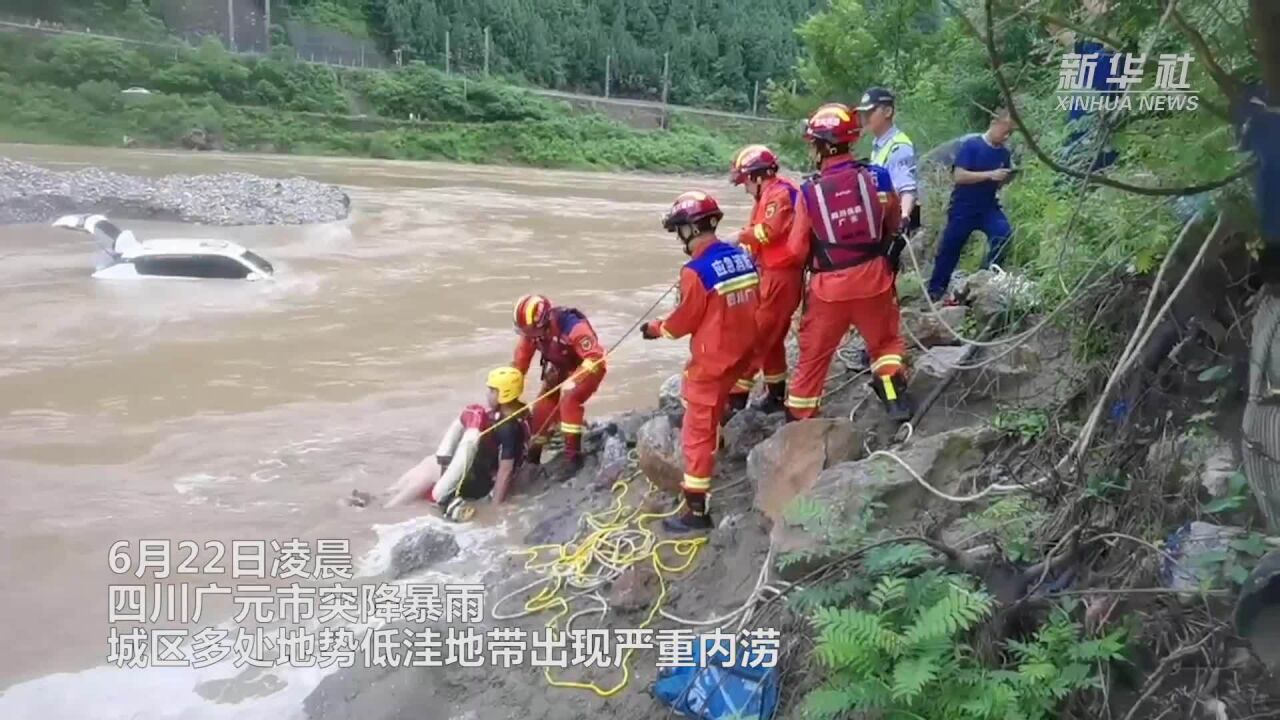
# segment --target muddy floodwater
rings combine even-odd
[[[80,705],[74,716],[31,704],[34,696],[102,697],[100,687],[129,685],[132,671],[106,668],[108,625],[109,548],[115,540],[246,540],[348,538],[357,557],[379,544],[375,526],[393,526],[421,516],[421,509],[354,509],[338,502],[353,490],[380,491],[435,447],[442,428],[463,403],[481,400],[485,371],[509,360],[514,342],[510,311],[516,296],[535,291],[587,312],[605,344],[611,344],[672,284],[683,257],[675,237],[660,230],[659,215],[680,190],[700,186],[721,195],[732,228],[746,219],[746,198],[719,178],[677,178],[361,160],[217,155],[0,145],[0,155],[61,170],[91,165],[134,174],[197,173],[233,170],[272,176],[300,175],[341,186],[351,197],[352,216],[342,222],[311,226],[219,228],[116,219],[141,237],[219,237],[241,243],[273,262],[275,282],[93,280],[94,248],[89,236],[36,225],[0,225],[0,612],[5,650],[0,655],[0,717],[249,717],[277,715],[228,706],[170,714]],[[654,403],[658,385],[684,361],[685,343],[643,342],[636,334],[610,358],[607,380],[588,408],[588,418]],[[180,671],[134,683],[134,690],[175,697],[191,690]]]

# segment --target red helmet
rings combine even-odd
[[[804,139],[810,143],[819,140],[831,145],[854,144],[861,138],[861,126],[857,114],[841,103],[829,103],[820,107],[811,115],[806,124]]]
[[[717,221],[724,217],[716,200],[708,194],[698,191],[687,191],[679,196],[674,202],[671,208],[664,216],[662,221],[664,229],[670,232],[675,232],[677,227],[683,225],[693,225],[704,219],[713,218]]]
[[[525,295],[517,301],[514,308],[514,321],[517,331],[524,336],[537,337],[546,333],[549,328],[552,306],[549,299],[541,295]]]
[[[779,168],[777,156],[768,147],[761,145],[750,145],[741,149],[736,155],[731,168],[730,181],[733,185],[741,185],[753,175],[760,172],[776,173]]]

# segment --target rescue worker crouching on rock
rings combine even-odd
[[[676,339],[689,335],[691,356],[684,370],[681,395],[686,408],[681,426],[684,463],[682,490],[685,506],[683,514],[663,520],[664,529],[678,533],[710,529],[714,526],[707,508],[722,416],[726,410],[729,393],[751,364],[755,345],[759,277],[752,259],[741,249],[721,241],[714,232],[723,214],[714,198],[695,190],[680,195],[663,219],[663,228],[678,235],[690,260],[680,270],[678,306],[665,318],[648,322],[641,328],[644,339],[668,338]]]
[[[783,412],[786,394],[787,368],[786,342],[793,314],[799,305],[803,292],[803,260],[792,256],[787,250],[786,244],[792,225],[799,189],[793,181],[778,174],[779,166],[776,154],[763,145],[750,145],[738,152],[731,168],[730,182],[734,185],[742,185],[755,202],[749,224],[738,233],[739,244],[751,254],[760,273],[759,306],[757,313],[757,342],[752,364],[733,389],[730,398],[731,412],[745,408],[757,372],[761,372],[768,391],[767,399],[759,408],[765,413]]]
[[[787,401],[787,422],[814,417],[818,412],[831,360],[851,325],[863,337],[871,357],[872,387],[894,421],[903,422],[912,416],[912,405],[906,393],[905,345],[902,339],[894,269],[889,259],[890,248],[899,240],[901,212],[886,169],[857,163],[849,153],[862,134],[857,115],[840,103],[821,106],[808,120],[804,136],[819,172],[803,182],[787,249],[795,258],[807,258],[810,278],[799,334],[799,357]]]
[[[542,387],[533,408],[531,422],[533,437],[530,445],[528,459],[531,464],[540,465],[542,452],[557,420],[564,440],[564,450],[555,466],[548,468],[548,475],[555,480],[568,480],[582,468],[581,442],[585,421],[585,403],[598,389],[606,373],[604,349],[586,316],[577,309],[553,306],[549,299],[540,295],[526,295],[515,303],[513,324],[521,337],[515,350],[513,364],[521,373],[527,373],[535,354],[540,354]]]

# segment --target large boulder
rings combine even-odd
[[[663,414],[649,420],[639,430],[636,444],[639,468],[657,487],[670,492],[679,492],[683,476],[683,466],[681,430],[673,426],[669,417]]]
[[[967,347],[938,346],[930,349],[926,352],[913,353],[911,360],[911,371],[909,385],[910,392],[917,401],[922,400],[930,394],[937,385],[945,379],[955,365],[962,364],[967,351]]]
[[[870,503],[882,504],[875,517],[877,527],[903,527],[919,521],[930,500],[929,492],[899,463],[888,457],[875,455],[868,458],[838,463],[821,472],[810,488],[797,493],[798,501],[784,508],[781,519],[775,521],[771,539],[775,555],[796,554],[784,560],[782,571],[787,579],[795,579],[842,551],[832,544],[832,536],[858,525],[863,509]],[[980,427],[960,429],[920,439],[897,451],[896,456],[927,482],[942,491],[955,494],[962,475],[980,466],[988,452],[999,440],[998,433]]]
[[[971,404],[984,399],[995,399],[1008,403],[1044,405],[1043,401],[1055,391],[1056,373],[1042,372],[1044,368],[1039,350],[1030,342],[1013,347],[997,347],[980,349],[970,355],[970,346],[937,346],[913,355],[910,387],[913,397],[922,400],[944,381],[953,368],[958,368],[954,386],[963,390],[967,402]]]
[[[950,306],[939,308],[936,314],[925,308],[920,310],[908,309],[903,311],[902,322],[907,332],[926,347],[960,344],[960,340],[947,327],[959,330],[968,313],[968,308],[964,306]]]
[[[723,451],[725,460],[732,462],[745,459],[752,449],[771,436],[782,424],[785,418],[784,413],[765,414],[754,408],[747,408],[735,414],[725,426],[723,431],[725,446]]]
[[[754,505],[775,523],[780,521],[783,510],[795,495],[808,491],[821,472],[832,465],[857,457],[862,451],[863,437],[846,418],[818,418],[784,425],[768,439],[756,445],[747,456],[747,475],[756,490]]]
[[[1007,346],[990,348],[970,358],[969,364],[979,364],[980,367],[963,369],[959,379],[967,394],[967,399],[970,403],[987,398],[997,399],[1005,403],[1021,405],[1031,404],[1042,405],[1045,397],[1043,385],[1057,378],[1057,369],[1046,373],[1042,371],[1041,354],[1033,342],[1027,342],[1011,348]]]
[[[992,270],[980,270],[955,282],[955,297],[972,308],[973,315],[980,323],[1013,307],[1028,309],[1037,305],[1037,290],[1034,284],[1023,276],[1009,272],[998,273]]]
[[[955,283],[954,294],[957,300],[973,307],[975,317],[984,320],[1003,311],[1005,307],[1004,300],[997,291],[997,287],[993,283],[996,274],[990,270],[980,270],[972,274],[962,277]]]

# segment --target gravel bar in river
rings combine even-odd
[[[330,222],[347,217],[351,201],[340,188],[300,177],[276,179],[241,173],[225,173],[155,177],[133,176],[93,168],[61,172],[0,157],[0,223],[47,223],[66,213],[99,213],[120,218],[177,221],[222,226],[300,224]]]

